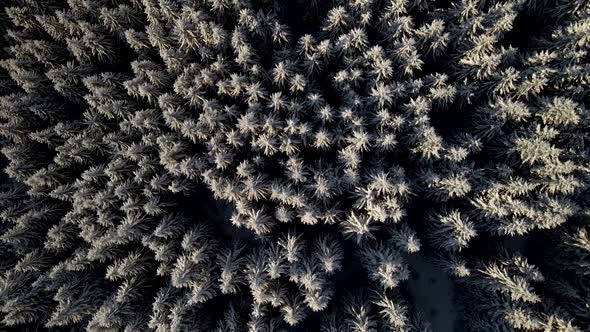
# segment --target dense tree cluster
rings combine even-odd
[[[590,324],[590,99],[590,3],[583,0],[335,0],[331,1],[169,0],[9,0],[0,14],[3,47],[0,51],[0,140],[4,173],[0,195],[0,317],[2,326],[31,330],[146,331],[405,331],[434,331],[404,286],[413,273],[407,258],[417,254],[436,261],[455,279],[461,331],[587,331]]]

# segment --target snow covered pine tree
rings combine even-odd
[[[402,332],[443,331],[590,331],[590,111],[590,2],[583,0],[289,0],[7,0],[0,3],[0,146],[0,331],[243,331]],[[411,284],[420,277],[420,260],[451,276],[455,313],[444,326],[437,324],[429,304],[418,298]]]

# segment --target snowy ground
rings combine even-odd
[[[452,301],[454,285],[450,278],[440,269],[423,257],[419,255],[411,255],[406,258],[410,265],[412,272],[412,277],[408,282],[408,288],[414,299],[416,305],[422,308],[428,319],[434,332],[450,332],[454,331],[455,314]]]

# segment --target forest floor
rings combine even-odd
[[[431,324],[432,332],[454,332],[455,314],[453,300],[454,284],[447,274],[426,258],[419,255],[410,255],[405,258],[410,266],[412,272],[412,276],[408,282],[408,289],[413,298],[415,304],[424,311],[427,319]]]

